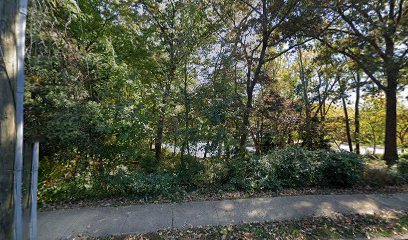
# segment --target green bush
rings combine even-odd
[[[73,201],[85,199],[91,197],[89,189],[87,188],[86,179],[82,176],[70,179],[60,180],[56,182],[50,183],[46,181],[39,183],[38,194],[38,202],[51,203],[49,202]]]
[[[400,160],[408,160],[408,153],[404,153],[399,156]]]
[[[190,157],[185,157],[183,168],[178,161],[171,172],[158,171],[151,173],[145,173],[138,171],[119,170],[101,173],[94,173],[92,169],[84,170],[78,175],[72,176],[66,179],[50,182],[45,182],[40,185],[40,201],[44,202],[67,201],[78,200],[90,198],[125,197],[148,198],[161,196],[168,197],[178,196],[183,189],[192,189],[213,187],[220,187],[224,190],[231,191],[273,191],[286,188],[325,187],[350,187],[359,183],[363,176],[364,168],[363,162],[356,154],[345,152],[336,152],[328,150],[322,150],[310,151],[296,146],[283,149],[278,149],[262,157],[249,156],[232,159],[211,159],[203,160]],[[370,184],[394,184],[394,178],[389,178],[390,174],[366,171],[365,177],[370,179]],[[406,161],[401,158],[398,167],[398,172],[406,181],[408,165]],[[153,160],[146,157],[146,164],[142,169],[147,172],[155,170],[147,163]]]
[[[210,185],[216,185],[220,184],[221,185],[227,183],[229,179],[230,170],[228,166],[227,167],[228,163],[232,160],[229,159],[217,158],[209,158],[208,160],[204,160],[204,166],[205,170],[198,176],[202,179],[201,183],[203,188],[204,187]]]
[[[241,159],[236,159],[233,164],[231,170],[231,176],[229,184],[240,190],[275,190],[283,188],[324,187],[350,187],[359,183],[363,176],[364,166],[362,161],[356,154],[345,152],[337,152],[326,150],[311,151],[298,147],[290,147],[288,148],[276,150],[261,158]]]
[[[354,185],[359,183],[362,179],[363,174],[364,170],[364,166],[363,161],[359,159],[357,155],[353,153],[347,152],[319,151],[322,152],[318,155],[322,158],[320,160],[321,164],[320,168],[321,176],[321,184],[326,186],[335,187],[350,187]]]
[[[278,150],[272,152],[263,158],[261,169],[258,169],[261,171],[265,168],[269,168],[268,175],[273,180],[278,179],[282,186],[291,188],[315,186],[317,183],[319,174],[318,174],[320,163],[317,159],[315,152],[306,150],[299,147],[291,147]]]
[[[159,165],[158,161],[156,161],[154,154],[150,152],[146,153],[148,154],[141,154],[138,158],[141,167],[145,173],[153,173],[157,171],[159,167]]]
[[[132,197],[147,198],[160,196],[171,197],[182,191],[181,190],[177,177],[166,174],[157,175],[140,173],[127,173],[120,171],[116,174],[103,176],[90,180],[81,176],[69,181],[64,181],[54,185],[46,184],[40,184],[39,191],[39,202],[46,202],[74,201],[92,198],[96,199],[110,197]]]
[[[185,186],[190,189],[193,188],[198,187],[196,186],[201,185],[200,180],[198,176],[202,174],[205,170],[203,165],[199,160],[192,156],[186,155],[184,156],[183,157],[183,161],[180,161],[180,164],[176,166],[176,174],[179,181],[183,186]]]
[[[403,183],[408,183],[408,154],[404,154],[406,155],[401,155],[399,160],[397,164],[397,167],[398,173]]]
[[[163,174],[159,175],[138,173],[126,173],[121,171],[114,175],[110,175],[105,177],[103,181],[106,187],[106,192],[113,196],[125,196],[148,197],[152,197],[162,195],[167,197],[179,191],[178,183],[177,178],[171,175]]]
[[[395,185],[399,182],[398,176],[399,175],[395,173],[394,169],[389,169],[388,167],[378,168],[367,167],[365,170],[364,175],[364,183],[371,186],[376,187],[382,187],[386,186]]]
[[[225,187],[229,190],[240,190],[249,191],[253,189],[252,182],[253,182],[252,178],[254,174],[253,172],[254,170],[253,165],[254,159],[247,157],[238,157],[227,162],[228,171],[227,175],[228,181]]]

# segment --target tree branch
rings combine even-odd
[[[345,15],[341,9],[337,11],[338,13],[341,17],[349,26],[356,35],[366,41],[370,43],[373,47],[384,60],[386,59],[386,54],[385,54],[374,40],[366,36],[360,32],[354,24],[352,20]]]
[[[258,10],[251,4],[248,2],[244,0],[240,0],[241,2],[245,4],[249,7],[254,11],[258,13],[260,15],[262,15],[262,13]]]
[[[337,48],[332,45],[323,39],[321,38],[315,38],[318,40],[323,43],[331,49],[344,55],[355,61],[360,68],[364,70],[364,71],[377,86],[381,89],[385,91],[387,88],[375,77],[373,72],[370,71],[367,67],[359,58],[359,57],[352,54],[342,49]]]
[[[312,40],[313,40],[313,38],[309,38],[311,39],[308,39],[299,43],[292,45],[286,49],[280,52],[272,57],[269,58],[264,61],[264,63],[266,63],[275,59],[279,57],[289,51],[292,50],[292,49],[302,45]]]

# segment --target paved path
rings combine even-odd
[[[74,209],[52,211],[39,213],[39,239],[45,240],[52,239],[72,239],[79,234],[99,236],[150,232],[165,228],[179,228],[191,226],[210,225],[221,225],[248,222],[274,221],[314,216],[330,216],[336,213],[373,213],[382,209],[408,210],[408,193],[401,193],[397,194],[381,194],[331,195],[316,195],[260,198],[233,200],[159,204],[137,205],[118,207],[109,207]]]

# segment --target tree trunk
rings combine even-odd
[[[209,140],[207,140],[205,145],[204,148],[204,154],[203,158],[204,160],[208,157],[207,156],[209,145]]]
[[[244,110],[243,115],[242,126],[239,147],[239,153],[243,155],[246,151],[246,142],[248,137],[249,127],[249,117],[252,106],[253,90],[252,88],[251,90],[251,68],[252,61],[247,61],[248,66],[247,73],[246,79],[247,78],[246,86],[247,100]]]
[[[248,136],[249,128],[250,124],[249,117],[252,109],[253,93],[256,84],[257,84],[259,76],[260,76],[262,67],[265,62],[266,55],[268,44],[269,37],[271,33],[268,29],[268,26],[267,1],[263,0],[262,3],[262,7],[263,13],[261,17],[262,41],[260,53],[256,66],[255,70],[253,74],[253,78],[251,81],[251,76],[253,56],[254,55],[250,56],[251,60],[247,59],[247,78],[246,83],[247,101],[245,110],[243,116],[243,127],[240,142],[239,148],[241,154],[246,153],[246,143]]]
[[[386,107],[385,146],[384,159],[389,167],[396,163],[398,159],[397,142],[397,87],[399,72],[401,66],[394,60],[395,50],[395,43],[392,35],[396,33],[395,29],[388,28],[392,31],[388,31],[385,35],[385,43],[386,47],[385,50],[386,58],[384,62],[384,67],[386,75],[387,81],[387,87],[385,88],[386,100]],[[390,1],[390,18],[393,18],[394,6],[393,1]]]
[[[220,158],[222,153],[222,142],[220,141],[218,142],[217,153],[217,158]]]
[[[257,133],[256,131],[254,142],[256,151],[256,155],[259,156],[261,155],[261,151],[260,134],[260,120],[258,119],[256,123],[256,127]]]
[[[176,153],[177,138],[176,134],[174,134],[174,138],[173,141],[174,139],[173,146],[173,152],[172,156],[174,157]]]
[[[300,78],[302,85],[302,96],[305,108],[305,118],[304,133],[302,137],[303,143],[302,141],[302,145],[308,147],[306,148],[311,148],[312,143],[311,128],[311,111],[308,96],[308,82],[305,76],[303,62],[302,50],[298,47],[299,60]]]
[[[153,142],[154,144],[153,138],[150,138],[149,143],[149,150],[152,151],[153,149]]]
[[[160,162],[161,158],[161,152],[162,144],[163,132],[164,116],[163,112],[160,116],[159,120],[157,124],[157,132],[155,142],[155,158],[157,162]]]
[[[353,152],[353,149],[351,136],[350,125],[348,114],[347,107],[344,95],[345,94],[343,91],[342,98],[342,103],[344,112],[345,120],[346,131],[347,139],[350,153],[351,152]]]
[[[398,160],[397,143],[396,133],[397,133],[396,126],[397,128],[397,105],[396,86],[389,84],[386,91],[386,121],[385,132],[386,130],[385,137],[385,148],[384,159],[388,166],[392,166]]]
[[[226,148],[225,153],[226,153],[225,156],[226,159],[230,159],[231,155],[231,153],[230,146],[228,145],[226,145],[225,150]]]
[[[255,129],[256,132],[250,131],[251,135],[255,148],[255,154],[258,156],[262,155],[261,154],[260,133],[260,121],[261,120],[257,119]]]
[[[18,5],[18,1],[14,0],[2,0],[0,3],[0,20],[1,24],[0,31],[0,239],[13,239],[13,219],[14,215],[13,190],[14,177],[13,173],[14,169],[16,137],[15,108],[15,92],[17,73],[16,38],[16,20]]]
[[[374,127],[370,124],[371,129],[372,133],[373,143],[373,152],[372,154],[374,155],[376,151],[376,137]]]
[[[185,111],[184,115],[185,121],[184,140],[181,152],[181,165],[183,168],[183,170],[186,170],[186,165],[187,167],[185,156],[185,150],[187,150],[187,154],[190,155],[189,142],[189,131],[188,133],[189,127],[189,115],[190,109],[189,105],[188,92],[188,79],[187,64],[188,59],[186,57],[185,61],[184,72],[184,90],[183,88],[184,95],[184,99]]]
[[[241,154],[245,153],[246,149],[246,142],[248,137],[249,125],[249,117],[252,106],[253,92],[253,90],[249,87],[248,86],[247,93],[247,101],[246,106],[244,110],[243,119],[242,131],[240,141],[239,150]]]
[[[162,107],[160,116],[157,125],[157,130],[155,142],[155,157],[157,162],[159,163],[161,159],[162,151],[162,141],[164,128],[165,108],[163,108]],[[173,82],[176,68],[172,60],[171,68],[170,66],[169,73],[168,82],[166,83],[165,88],[163,95],[162,104],[165,105],[167,104],[167,99],[170,92],[171,83]]]
[[[263,154],[263,148],[262,150],[264,135],[264,117],[265,116],[261,115],[261,119],[260,132],[260,138],[259,142],[261,150],[261,154]]]
[[[360,76],[360,74],[357,70],[356,83],[356,91],[355,110],[355,144],[356,150],[355,148],[356,154],[360,154],[360,118],[359,111],[360,93],[360,85],[361,81]]]

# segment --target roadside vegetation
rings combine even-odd
[[[155,173],[137,172],[123,165],[115,172],[95,177],[91,170],[82,172],[74,178],[65,176],[71,169],[65,166],[53,165],[46,169],[47,173],[52,173],[53,179],[49,181],[43,174],[39,192],[39,199],[45,209],[48,206],[55,206],[80,202],[86,205],[93,201],[113,199],[118,201],[100,201],[99,205],[110,204],[117,205],[121,201],[128,203],[163,202],[174,201],[233,198],[268,195],[278,195],[282,192],[295,195],[303,193],[313,194],[312,188],[317,194],[340,193],[344,192],[349,193],[348,188],[354,192],[382,192],[407,191],[408,177],[408,159],[403,154],[398,164],[389,169],[384,161],[376,159],[368,159],[349,152],[338,152],[330,150],[319,150],[311,151],[298,147],[291,147],[285,149],[277,150],[261,157],[254,156],[230,160],[213,158],[204,160],[192,157],[188,160],[194,168],[187,173],[169,172],[168,168],[160,168]],[[177,158],[170,158],[173,162],[177,164]]]
[[[185,199],[195,193],[239,192],[251,194],[284,191],[288,189],[355,189],[400,186],[407,183],[407,159],[408,111],[404,89],[407,83],[407,26],[406,1],[346,1],[271,0],[247,1],[224,0],[220,1],[170,1],[137,0],[127,1],[93,0],[86,1],[40,0],[30,1],[27,30],[25,113],[25,143],[39,140],[41,146],[39,200],[42,205],[119,198],[139,199],[145,201]],[[378,156],[379,148],[386,150]],[[28,143],[25,152],[31,152]]]

